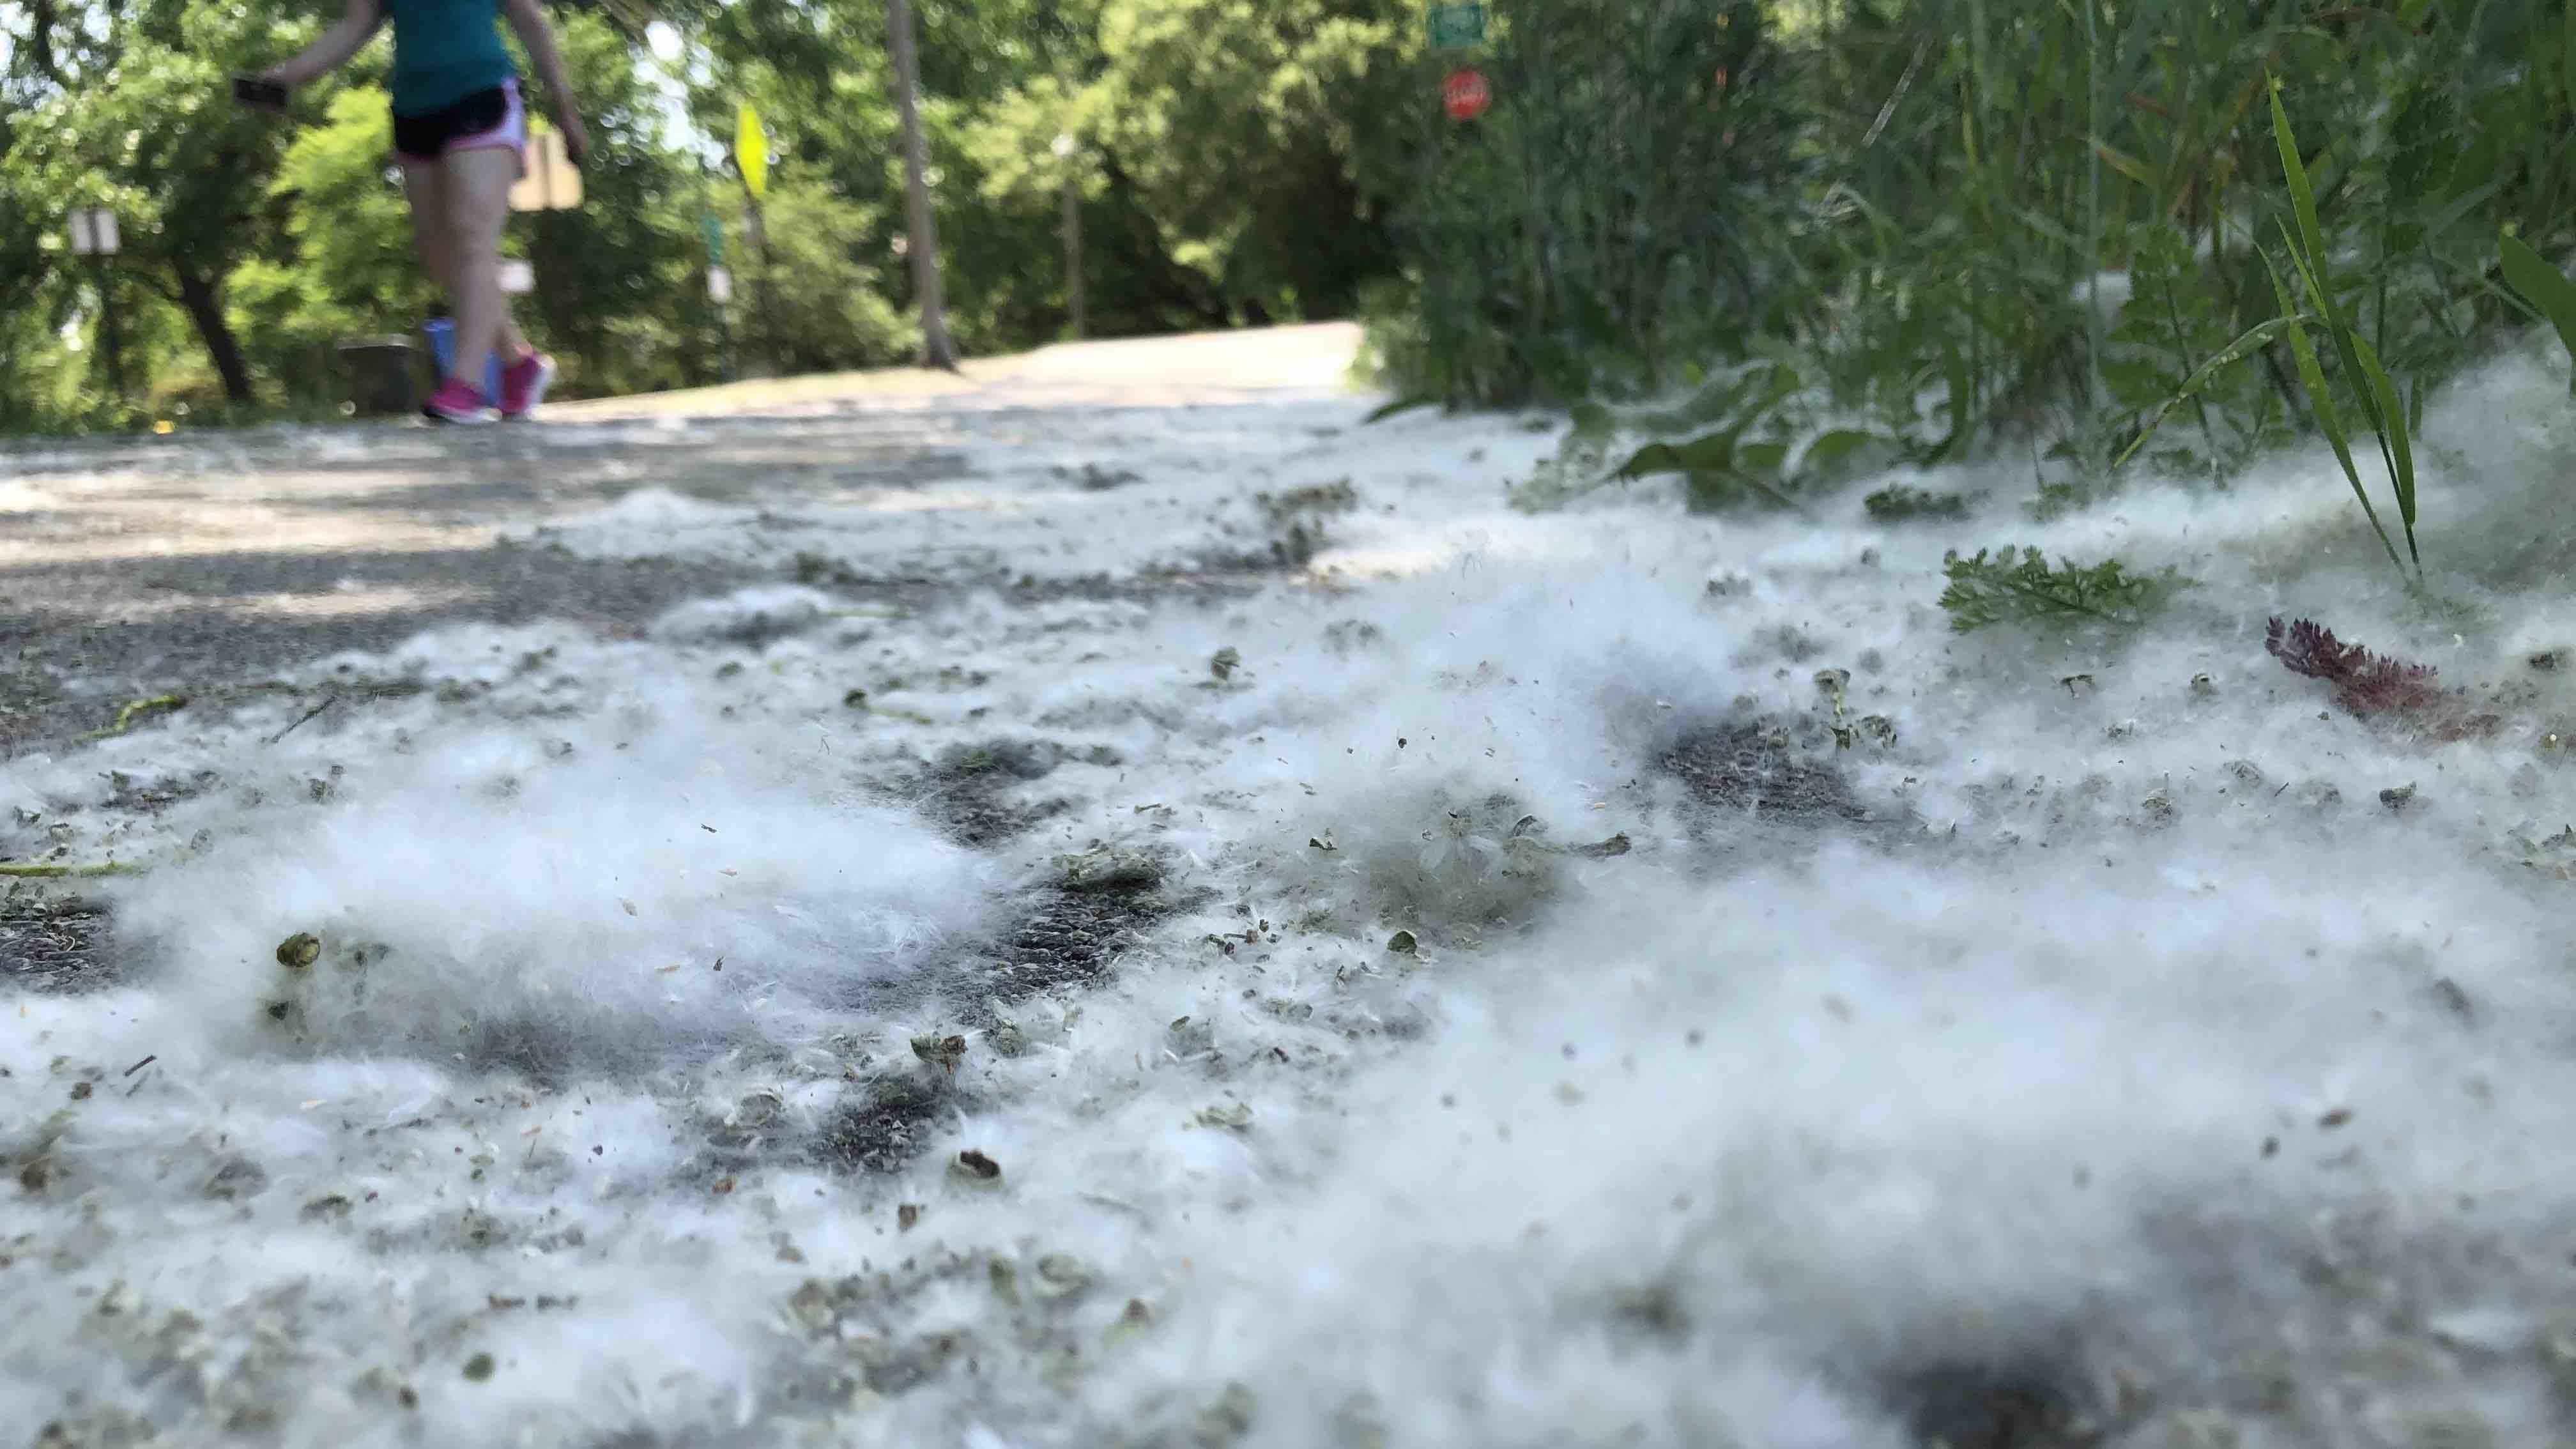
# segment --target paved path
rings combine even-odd
[[[716,564],[566,559],[499,544],[504,531],[595,508],[645,484],[711,501],[794,500],[856,487],[955,480],[968,472],[955,443],[995,416],[1038,410],[1241,405],[1342,390],[1359,341],[1356,327],[1330,325],[1074,345],[968,364],[961,375],[910,371],[774,380],[549,408],[544,423],[463,432],[404,422],[73,444],[24,443],[0,448],[0,758],[57,745],[110,722],[122,701],[254,680],[264,672],[350,648],[383,649],[432,624],[468,619],[513,623],[547,616],[630,630],[674,603],[749,580]]]

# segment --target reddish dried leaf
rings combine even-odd
[[[2335,685],[2337,702],[2357,717],[2420,713],[2451,704],[2449,697],[2434,681],[2435,669],[2373,654],[2363,646],[2340,642],[2331,631],[2303,618],[2287,625],[2276,616],[2267,622],[2265,649],[2292,672]]]

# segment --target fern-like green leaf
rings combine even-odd
[[[1970,558],[1951,553],[1945,559],[1946,586],[1938,602],[1950,615],[1953,632],[1964,634],[1995,625],[2053,620],[2086,620],[2123,627],[2141,625],[2180,592],[2196,583],[2169,567],[2154,574],[2133,574],[2116,558],[2085,567],[2064,559],[2053,569],[2039,549],[2006,547],[1990,560],[1985,549]]]

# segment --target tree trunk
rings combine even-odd
[[[172,268],[178,284],[181,304],[189,315],[223,384],[228,402],[236,407],[249,407],[254,401],[248,371],[241,350],[224,316],[217,279],[181,266]]]
[[[924,337],[923,366],[957,371],[957,354],[946,330],[934,225],[926,177],[926,148],[919,118],[913,20],[909,0],[887,0],[890,52],[894,67],[907,177],[908,254],[920,307]]]

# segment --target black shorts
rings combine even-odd
[[[525,153],[526,129],[524,108],[515,79],[467,96],[439,110],[416,116],[393,115],[394,152],[403,160],[433,162],[454,151],[484,147],[507,147]]]

